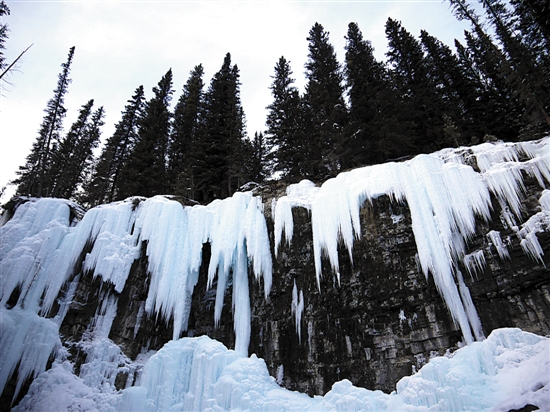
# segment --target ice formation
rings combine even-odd
[[[396,391],[389,394],[356,387],[346,380],[335,383],[326,395],[313,397],[281,388],[268,373],[265,362],[254,355],[247,357],[227,349],[220,343],[205,336],[171,341],[147,360],[136,385],[119,392],[107,387],[87,386],[83,379],[75,376],[67,363],[56,363],[52,369],[39,376],[31,386],[28,394],[14,410],[19,412],[69,410],[126,412],[137,411],[248,411],[398,411],[405,412],[474,410],[479,411],[506,411],[532,404],[545,411],[550,405],[550,357],[550,339],[514,329],[500,329],[494,331],[486,340],[461,348],[451,355],[433,358],[416,373],[398,382]]]
[[[421,155],[403,163],[389,163],[351,170],[327,181],[316,192],[311,186],[311,182],[306,181],[288,188],[286,196],[277,201],[275,216],[275,244],[278,248],[283,227],[289,241],[292,223],[292,206],[300,206],[311,209],[316,275],[319,288],[322,274],[322,255],[327,256],[333,272],[340,281],[338,254],[338,244],[343,244],[348,251],[351,261],[354,239],[361,237],[360,210],[364,203],[386,194],[395,202],[406,202],[410,210],[413,230],[421,268],[426,276],[431,275],[453,318],[460,328],[467,343],[471,343],[475,336],[482,336],[475,308],[466,308],[470,304],[464,301],[466,285],[457,286],[458,261],[462,261],[470,272],[476,268],[481,270],[485,258],[479,255],[466,256],[466,244],[476,231],[476,217],[487,220],[491,218],[491,193],[496,197],[504,212],[509,211],[505,217],[520,238],[524,251],[535,259],[541,260],[543,252],[536,235],[542,225],[548,225],[547,211],[543,210],[519,228],[513,222],[521,218],[521,194],[524,189],[522,172],[535,176],[542,188],[550,179],[550,137],[536,142],[496,144],[486,143],[470,148],[449,149],[429,155]],[[494,234],[491,238],[502,258],[506,256],[506,249]],[[474,157],[480,172],[468,165],[469,157]],[[295,191],[308,193],[296,201]],[[548,195],[543,194],[540,204],[546,204]],[[521,157],[528,157],[527,161],[519,162]]]
[[[493,196],[501,207],[501,220],[518,238],[525,253],[541,263],[544,252],[536,235],[550,227],[550,190],[544,190],[539,200],[540,211],[524,222],[522,214],[523,175],[532,175],[543,188],[550,180],[550,137],[539,141],[511,144],[487,144],[423,155],[402,163],[388,163],[345,172],[317,187],[309,180],[287,187],[287,194],[273,203],[275,257],[284,243],[290,245],[294,228],[292,208],[305,207],[311,215],[317,287],[322,277],[322,256],[327,257],[333,272],[340,281],[338,247],[344,246],[352,260],[353,242],[361,236],[360,208],[383,194],[395,202],[408,203],[420,266],[425,276],[431,276],[469,346],[458,351],[455,356],[430,362],[416,376],[402,380],[392,396],[355,387],[346,381],[338,382],[326,396],[313,398],[281,389],[268,374],[263,360],[247,356],[251,330],[248,272],[262,283],[267,298],[272,284],[272,257],[262,201],[250,193],[236,193],[233,197],[202,206],[185,207],[167,197],[134,198],[89,210],[77,224],[73,215],[82,213],[74,203],[58,199],[26,199],[0,229],[0,389],[17,369],[16,396],[28,376],[37,378],[17,410],[157,410],[177,409],[244,410],[414,410],[509,409],[529,403],[549,406],[548,361],[548,340],[514,330],[497,331],[482,343],[483,331],[459,265],[472,276],[483,270],[489,249],[467,253],[467,243],[476,231],[476,219],[490,219]],[[118,294],[124,290],[133,262],[144,253],[148,259],[149,287],[147,299],[139,309],[140,316],[159,316],[172,323],[174,340],[149,359],[129,360],[108,337],[117,310]],[[211,257],[208,269],[208,286],[215,288],[214,323],[219,324],[226,290],[232,284],[232,301],[236,341],[234,352],[205,337],[178,339],[187,326],[192,296],[199,277],[204,243],[211,243]],[[90,274],[113,286],[102,288],[96,314],[81,342],[75,343],[87,359],[76,377],[59,338],[59,329],[81,277]],[[305,297],[294,283],[291,308],[300,340]],[[508,243],[494,230],[486,235],[501,259],[509,259]],[[136,385],[120,393],[114,389],[114,382],[120,371],[129,375],[128,386],[137,378]],[[50,371],[45,369],[52,356],[56,358]],[[395,224],[403,217],[391,216]],[[308,340],[313,326],[308,322]]]
[[[0,260],[2,267],[0,281],[1,323],[0,386],[1,390],[19,363],[17,391],[30,373],[36,375],[45,370],[47,361],[60,345],[58,330],[80,276],[75,266],[82,253],[87,252],[81,270],[112,284],[115,292],[123,291],[133,262],[139,257],[143,246],[148,259],[148,269],[151,278],[148,296],[142,313],[160,315],[173,323],[173,338],[179,338],[181,331],[186,329],[193,289],[196,284],[201,263],[203,243],[210,242],[212,247],[208,281],[211,286],[217,275],[217,288],[215,318],[219,322],[228,276],[233,275],[233,300],[237,351],[247,354],[250,337],[250,307],[248,285],[248,264],[249,260],[256,279],[262,278],[265,296],[270,292],[272,271],[271,253],[261,200],[250,193],[236,193],[233,197],[204,206],[184,207],[179,203],[161,196],[148,199],[135,198],[91,209],[78,224],[71,226],[71,211],[76,205],[60,199],[30,199],[18,207],[14,216],[0,230]],[[117,297],[105,288],[101,293],[98,310],[86,333],[86,345],[95,347],[107,339],[117,308]],[[68,285],[57,315],[52,320],[39,317],[48,315],[64,284]],[[95,351],[88,362],[102,362],[118,354]],[[25,325],[13,334],[13,330],[21,322]]]

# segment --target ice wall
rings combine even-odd
[[[0,230],[0,263],[2,267],[0,286],[2,350],[0,356],[0,387],[1,391],[20,361],[17,389],[31,372],[36,375],[44,370],[48,359],[60,345],[58,330],[81,273],[89,273],[114,287],[102,289],[98,309],[85,334],[86,348],[111,347],[111,352],[93,350],[88,356],[87,363],[113,363],[113,356],[122,356],[120,350],[107,342],[112,323],[116,315],[119,294],[124,288],[133,262],[143,253],[147,254],[150,285],[144,309],[150,316],[160,316],[173,324],[173,336],[176,340],[187,326],[193,291],[201,264],[203,243],[210,242],[212,247],[208,281],[210,286],[217,279],[215,319],[219,323],[228,277],[233,276],[233,308],[237,351],[247,354],[250,337],[250,306],[248,284],[249,261],[256,280],[262,279],[266,297],[271,289],[272,266],[270,246],[261,201],[250,193],[236,193],[233,197],[215,202],[207,206],[183,207],[180,203],[161,196],[149,199],[135,198],[90,209],[79,223],[71,227],[69,220],[73,203],[57,199],[30,199],[18,207],[13,217]],[[56,316],[50,320],[42,317],[49,314],[64,285],[66,289]],[[97,372],[107,380],[112,378],[107,370]]]

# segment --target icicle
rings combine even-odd
[[[500,234],[500,232],[493,230],[489,232],[488,231],[487,236],[497,251],[499,255],[499,257],[503,260],[510,257],[509,254],[508,250],[506,246],[502,241]]]
[[[300,292],[298,296],[298,291],[295,279],[292,294],[291,311],[295,316],[296,331],[299,339],[299,343],[301,344],[301,319],[303,314],[304,306],[304,302],[303,291]]]
[[[485,256],[483,250],[480,250],[464,256],[463,261],[464,265],[468,271],[468,272],[472,278],[475,273],[484,271],[486,264]]]

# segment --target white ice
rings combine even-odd
[[[532,404],[546,411],[550,405],[550,339],[511,328],[495,330],[484,342],[475,342],[443,357],[434,357],[416,373],[399,381],[396,390],[391,395],[354,386],[347,380],[336,382],[326,395],[313,397],[281,388],[275,379],[268,374],[265,362],[254,355],[246,357],[226,348],[220,343],[207,337],[187,338],[169,342],[146,362],[136,385],[121,392],[101,390],[72,375],[70,363],[58,364],[37,378],[16,411],[40,411],[67,410],[68,405],[80,411],[106,410],[133,411],[353,411],[449,412],[469,410],[484,411],[506,411]]]

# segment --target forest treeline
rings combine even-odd
[[[67,61],[63,64],[53,98],[48,102],[36,142],[15,180],[18,195],[66,197],[91,206],[136,195],[174,194],[205,202],[229,196],[249,180],[260,183],[274,174],[291,182],[307,178],[320,181],[347,169],[498,138],[505,141],[529,140],[541,137],[550,131],[550,7],[546,0],[480,0],[485,15],[479,16],[467,0],[449,0],[456,18],[472,23],[463,41],[455,40],[454,50],[423,30],[417,39],[398,21],[388,18],[385,28],[388,45],[385,61],[376,60],[371,42],[365,39],[356,23],[349,23],[345,46],[345,62],[339,62],[326,30],[318,22],[312,27],[307,38],[309,54],[305,66],[306,86],[302,94],[296,86],[290,62],[282,56],[275,64],[271,87],[272,101],[267,110],[266,129],[248,137],[240,94],[239,69],[228,54],[206,88],[203,65],[199,64],[191,72],[172,111],[170,107],[174,92],[171,68],[159,81],[150,100],[146,100],[143,86],[139,86],[128,101],[112,136],[108,137],[97,159],[92,155],[99,142],[104,114],[102,107],[95,109],[93,99],[84,104],[75,123],[63,135],[64,97],[70,84],[70,68],[75,49],[71,48]]]

